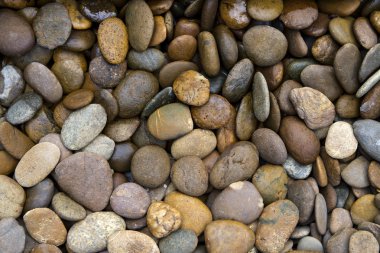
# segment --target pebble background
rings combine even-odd
[[[62,0],[0,0],[0,253],[308,253],[379,253],[380,241],[380,0]]]

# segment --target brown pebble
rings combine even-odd
[[[334,61],[335,57],[336,54],[339,48],[338,44],[336,43],[330,35],[325,35],[316,39],[314,43],[313,44],[311,51],[312,51],[312,54],[315,59],[323,64],[327,64],[332,65]]]
[[[17,159],[21,159],[28,150],[32,148],[34,144],[31,139],[22,132],[7,122],[3,121],[5,122],[0,123],[0,142],[6,151],[11,155]]]
[[[63,100],[63,104],[67,109],[72,110],[76,110],[82,108],[91,103],[94,97],[94,93],[92,91],[84,89],[80,89],[70,93]]]
[[[335,104],[336,111],[339,117],[351,119],[351,118],[355,118],[359,117],[360,113],[359,111],[360,105],[360,99],[353,95],[349,95],[345,94],[338,98],[338,99]]]
[[[307,1],[299,0],[284,0],[284,6],[283,11],[280,17],[280,19],[284,24],[287,28],[300,30],[309,27],[317,19],[318,15],[318,9],[317,5],[314,0],[305,0]]]
[[[182,35],[177,37],[171,41],[168,47],[168,55],[172,60],[177,61],[181,60],[186,61],[188,61],[192,59],[197,49],[197,42],[195,38],[193,36],[189,35]]]
[[[365,49],[369,49],[373,47],[377,42],[377,35],[373,28],[372,27],[369,21],[366,17],[360,17],[355,20],[355,21],[352,28],[355,36],[360,45],[364,47]]]
[[[246,1],[244,0],[222,0],[219,5],[219,11],[221,18],[226,24],[229,28],[234,29],[241,29],[246,27],[250,22],[250,18],[248,15],[246,7]]]
[[[156,46],[160,44],[166,39],[167,33],[166,25],[165,24],[164,17],[160,16],[154,16],[154,29],[153,33],[149,46]]]

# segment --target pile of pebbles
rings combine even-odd
[[[0,0],[0,253],[7,253],[256,253],[315,252],[338,253],[378,253],[380,240],[380,47],[380,0],[178,0]]]

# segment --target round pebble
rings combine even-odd
[[[364,252],[372,253],[379,252],[379,244],[373,234],[367,231],[358,231],[351,235],[349,243],[349,252],[355,253]]]
[[[344,228],[352,228],[353,226],[353,224],[351,218],[350,213],[348,210],[341,208],[335,208],[331,213],[329,225],[329,229],[332,234],[334,234],[340,230]]]
[[[78,90],[82,85],[84,81],[84,76],[82,68],[81,68],[79,63],[73,60],[62,60],[54,63],[51,69],[52,71],[56,76],[62,86],[64,93],[69,93],[73,91]]]
[[[23,252],[23,251],[25,247],[25,240],[26,236],[24,228],[20,225],[19,224],[14,218],[9,217],[7,218],[2,218],[0,222],[0,250],[3,252],[14,253]]]
[[[60,192],[55,194],[52,200],[52,207],[58,216],[63,219],[69,221],[78,221],[84,219],[86,216],[86,210],[80,205],[74,201],[72,199],[62,192]]]
[[[99,56],[91,60],[89,67],[89,74],[93,82],[97,85],[102,88],[112,88],[119,84],[125,76],[127,68],[127,64],[126,61],[123,61],[119,64],[111,64],[106,61],[104,57]]]
[[[127,59],[128,65],[129,68],[133,69],[137,69],[144,70],[152,72],[159,70],[165,63],[166,59],[165,60],[165,56],[160,50],[152,48],[146,50],[142,52],[140,52],[133,50],[129,51]]]
[[[369,194],[367,194],[359,198],[352,204],[351,209],[350,211],[353,223],[356,225],[360,224],[362,222],[366,221],[373,222],[377,214],[379,214],[380,210],[376,207],[374,203],[375,195]]]
[[[355,137],[353,131],[352,126],[348,123],[342,121],[336,122],[330,126],[326,139],[325,145],[327,153],[332,157],[336,159],[341,159],[346,158],[354,154],[358,146],[358,142]]]
[[[283,9],[283,0],[277,0],[269,2],[257,0],[249,0],[247,3],[247,9],[248,13],[253,19],[261,21],[271,21],[277,18],[281,13]]]
[[[313,189],[311,184],[306,180],[296,180],[289,183],[288,186],[288,199],[294,203],[297,207],[299,211],[299,221],[302,225],[307,222],[311,216],[314,210],[315,195],[316,195]]]
[[[175,231],[179,229],[182,220],[180,212],[175,208],[163,202],[159,201],[157,202],[153,202],[149,207],[147,214],[147,225],[149,229],[153,236],[157,238],[161,238],[165,237]]]
[[[159,241],[159,248],[161,253],[163,253],[192,252],[194,251],[198,243],[198,239],[196,235],[192,230],[181,229],[172,233]]]

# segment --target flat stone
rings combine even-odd
[[[321,242],[317,239],[311,236],[308,236],[304,237],[300,240],[299,241],[297,247],[297,252],[301,251],[302,252],[311,252],[309,251],[316,252],[323,252],[323,246]]]
[[[104,159],[109,160],[111,157],[114,151],[115,146],[115,142],[113,140],[106,136],[102,134],[99,134],[92,142],[82,149],[82,151],[87,152],[94,153],[103,157]]]
[[[14,253],[18,253],[23,252],[25,245],[25,239],[26,237],[24,228],[14,219],[16,218],[7,217],[9,218],[2,218],[0,222],[0,250],[3,252]]]
[[[128,63],[128,67],[132,69],[136,69],[145,70],[151,72],[159,70],[165,63],[166,60],[164,54],[159,50],[154,48],[150,48],[142,52],[137,52],[139,51],[133,50],[129,51],[127,59]]]
[[[204,31],[199,34],[197,38],[198,40],[198,50],[201,62],[201,65],[207,75],[213,77],[218,75],[220,71],[220,62],[217,45],[214,37],[213,34],[207,31]]]
[[[315,198],[315,207],[314,212],[317,229],[320,234],[323,235],[326,233],[327,228],[328,216],[328,212],[325,199],[324,198],[322,194],[318,193]]]
[[[122,119],[116,120],[109,124],[107,126],[104,130],[104,134],[106,135],[114,141],[117,142],[121,142],[129,140],[131,137],[135,132],[140,124],[140,120],[138,118],[134,117],[135,118],[126,119]]]
[[[54,196],[51,203],[52,205],[53,210],[56,212],[59,217],[65,220],[70,221],[76,221],[83,220],[86,216],[86,210],[79,204],[73,200],[63,192],[59,192],[54,195]]]
[[[357,139],[355,138],[352,126],[348,123],[343,121],[338,121],[331,125],[328,132],[325,143],[326,151],[332,158],[339,159],[347,158],[355,153],[357,149],[358,143]]]
[[[55,62],[52,67],[51,70],[56,76],[62,86],[64,93],[69,93],[73,91],[78,90],[82,85],[84,81],[84,75],[83,70],[79,62],[72,60],[61,60]]]
[[[16,98],[20,96],[23,91],[25,87],[25,82],[23,78],[21,70],[17,67],[12,65],[6,65],[1,69],[0,74],[0,87],[2,87],[0,94],[0,104],[4,106],[9,106]]]
[[[353,125],[354,130],[354,134],[360,145],[365,151],[368,154],[373,158],[378,161],[380,161],[380,146],[378,141],[374,142],[373,140],[379,140],[380,138],[380,123],[376,121],[367,119],[369,120],[360,120],[356,121]]]
[[[7,121],[13,125],[18,125],[26,122],[30,120],[42,106],[42,101],[43,103],[41,96],[40,96],[35,93],[24,93],[23,95],[19,96],[15,102],[9,107],[5,115]]]
[[[252,94],[248,92],[243,98],[240,103],[237,113],[236,118],[236,136],[237,136],[239,140],[246,141],[250,139],[253,133],[257,127],[258,122],[254,115],[253,108],[252,98]]]
[[[157,245],[153,239],[149,236],[141,232],[128,230],[118,231],[114,233],[108,237],[107,245],[107,249],[109,253],[137,252],[146,253],[161,253]]]
[[[312,164],[306,164],[308,165],[301,164],[295,160],[292,156],[288,155],[288,156],[285,162],[282,164],[288,176],[289,176],[294,179],[305,179],[310,175],[312,168]]]
[[[332,0],[334,1],[328,0],[322,0],[318,1],[318,6],[320,11],[329,14],[335,14],[339,16],[348,16],[352,14],[360,5],[360,1],[358,0],[343,0],[345,1],[337,0]]]
[[[377,35],[375,31],[372,27],[368,19],[364,17],[360,17],[355,20],[355,21],[353,25],[353,31],[356,38],[361,46],[368,50],[372,48],[377,42]]]
[[[238,47],[237,42],[233,33],[232,32],[226,25],[220,24],[215,27],[213,31],[218,48],[220,54],[221,62],[226,69],[231,69],[235,64],[238,60]],[[176,27],[178,27],[178,23],[177,22]]]
[[[7,122],[5,121],[0,123],[0,142],[5,150],[11,155],[17,159],[21,159],[26,152],[31,148],[32,148],[34,144],[31,139],[22,132]]]
[[[194,56],[197,50],[198,45],[197,44],[197,40],[193,36],[186,34],[177,37],[172,40],[168,46],[167,52],[170,59],[174,60],[175,61],[190,61]]]

